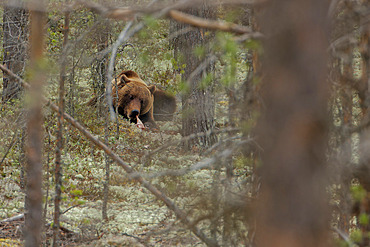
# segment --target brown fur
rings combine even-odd
[[[129,71],[124,71],[116,78],[112,82],[112,91],[113,105],[120,115],[121,115],[132,122],[137,123],[136,115],[139,115],[139,119],[149,128],[158,128],[154,120],[165,121],[171,120],[172,116],[176,109],[176,102],[175,97],[164,91],[157,89],[154,85],[148,86],[134,71],[128,70]],[[97,104],[97,97],[95,97],[86,104],[90,106]]]
[[[139,119],[147,126],[153,128],[157,128],[156,124],[153,117],[153,102],[154,98],[153,94],[155,90],[155,86],[148,86],[135,72],[131,71],[123,71],[113,82],[112,92],[113,102],[113,106],[117,109],[119,114],[128,119],[132,122],[137,123],[136,116],[139,115]]]
[[[174,96],[167,92],[157,89],[154,93],[154,110],[153,115],[155,120],[158,121],[171,121],[176,110],[176,100]]]

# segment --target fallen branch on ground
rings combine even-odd
[[[18,215],[5,219],[0,221],[0,223],[5,223],[19,220],[24,219],[25,215],[23,212],[22,214],[18,214]]]

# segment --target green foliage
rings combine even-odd
[[[194,48],[194,54],[200,59],[204,59],[206,55],[206,48],[203,46],[198,46]]]
[[[358,218],[360,224],[363,226],[367,226],[369,223],[369,215],[366,213],[362,213],[361,215],[360,213],[359,220]]]
[[[178,91],[183,93],[185,94],[190,92],[190,86],[187,82],[186,84],[186,81],[181,80],[179,84],[178,82],[178,87],[177,89]]]
[[[214,78],[214,74],[212,73],[207,73],[205,77],[204,76],[199,84],[199,89],[204,90],[212,85],[215,79]]]
[[[350,244],[347,242],[343,240],[339,239],[335,239],[335,243],[334,245],[338,247],[350,247]]]
[[[240,50],[238,45],[235,41],[231,35],[223,33],[216,33],[216,49],[221,51],[222,55],[221,59],[223,67],[223,71],[221,74],[221,78],[220,82],[226,87],[232,84],[235,84],[237,80],[238,63],[238,59],[239,55],[238,54]]]
[[[351,191],[352,197],[356,202],[361,202],[366,196],[366,190],[360,185],[354,185],[350,187]]]
[[[358,243],[360,243],[362,241],[363,237],[363,235],[360,229],[356,229],[350,234],[350,238],[353,242]]]
[[[247,157],[243,156],[239,156],[235,158],[234,163],[235,168],[240,169],[242,169],[251,164],[253,164],[251,160]]]
[[[159,23],[158,19],[157,19],[150,15],[145,15],[147,16],[144,16],[143,20],[147,27],[153,31],[157,31],[160,27],[160,23]]]

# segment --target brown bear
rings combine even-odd
[[[153,115],[155,120],[158,121],[171,121],[173,117],[173,114],[176,110],[176,101],[175,97],[171,94],[167,92],[162,90],[156,89],[154,92],[154,108]]]
[[[112,82],[112,91],[113,107],[117,110],[120,115],[134,123],[137,123],[137,117],[143,122],[145,126],[154,129],[158,129],[158,127],[154,120],[165,121],[171,120],[176,108],[176,102],[175,97],[164,91],[157,89],[155,85],[148,86],[138,75],[135,71],[128,70],[120,73]],[[96,105],[96,97],[88,101],[88,105]]]

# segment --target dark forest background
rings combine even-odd
[[[1,81],[0,130],[0,245],[11,246],[222,246],[370,246],[370,129],[369,106],[370,4],[368,0],[259,0],[109,1],[18,1],[6,0],[0,2],[1,29],[0,36]],[[121,70],[134,70],[148,84],[167,91],[176,97],[177,109],[172,121],[158,121],[160,131],[142,130],[109,110],[104,93]],[[92,107],[86,104],[94,95],[99,97],[98,106]]]

